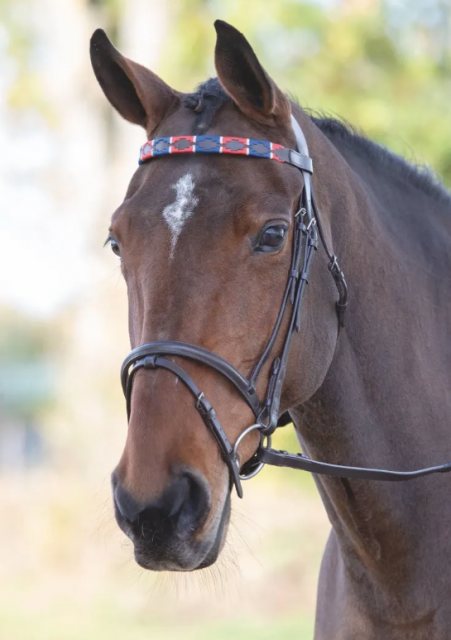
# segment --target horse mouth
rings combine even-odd
[[[167,571],[184,572],[193,571],[205,568],[215,563],[224,545],[231,513],[231,505],[230,492],[227,495],[218,524],[210,534],[205,535],[201,538],[197,538],[195,534],[189,537],[178,537],[164,538],[154,531],[152,535],[136,538],[127,524],[118,520],[118,524],[122,530],[131,540],[134,546],[134,557],[137,564],[142,568],[153,571]]]

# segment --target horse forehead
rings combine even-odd
[[[230,158],[203,157],[155,159],[140,167],[132,179],[125,200],[113,216],[113,221],[124,216],[130,222],[134,221],[141,227],[139,220],[144,224],[163,222],[165,227],[178,237],[189,219],[202,219],[203,224],[218,224],[223,217],[225,222],[234,213],[240,217],[256,209],[265,213],[269,211],[281,211],[289,205],[295,191],[298,198],[297,184],[292,188],[293,171],[288,167],[277,167],[274,163],[264,159]]]

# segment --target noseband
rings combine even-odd
[[[295,118],[291,115],[291,123],[295,135],[297,151],[269,141],[245,138],[207,135],[162,137],[147,141],[141,149],[139,164],[164,156],[180,154],[225,154],[264,158],[291,165],[301,171],[304,183],[294,220],[291,262],[281,304],[273,329],[266,345],[248,377],[243,376],[236,368],[220,356],[199,346],[177,341],[156,341],[143,344],[133,349],[123,362],[121,373],[122,387],[126,398],[128,419],[130,418],[133,381],[137,372],[142,369],[164,369],[173,373],[193,395],[195,407],[216,440],[239,497],[243,495],[241,481],[255,476],[265,464],[283,466],[336,476],[383,480],[397,480],[408,479],[431,473],[451,471],[451,463],[444,465],[407,472],[344,466],[315,461],[301,454],[291,454],[270,448],[271,435],[277,427],[288,423],[287,414],[280,415],[281,394],[293,335],[300,331],[302,302],[308,280],[312,259],[320,241],[329,260],[328,267],[337,288],[338,298],[336,305],[339,327],[343,325],[348,296],[346,281],[337,259],[328,246],[322,228],[319,212],[315,204],[311,179],[313,168],[304,134]],[[231,383],[255,415],[255,423],[243,430],[232,446],[211,404],[189,374],[173,360],[173,356],[203,364],[215,370]],[[271,355],[283,322],[288,316],[288,323],[280,352],[272,359],[265,397],[261,401],[256,392],[257,382],[263,368]],[[260,443],[254,455],[241,466],[239,458],[239,444],[253,430],[259,431]]]

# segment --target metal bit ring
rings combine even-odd
[[[240,462],[238,453],[238,449],[243,439],[250,433],[255,430],[258,430],[260,433],[260,440],[259,447],[261,446],[265,438],[266,440],[266,447],[271,447],[271,436],[263,433],[264,426],[260,423],[255,423],[246,428],[238,437],[233,447],[233,456],[238,468],[240,468]],[[253,471],[247,474],[240,474],[240,479],[245,480],[250,479],[254,477],[260,472],[264,465],[265,464],[260,461]]]

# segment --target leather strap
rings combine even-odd
[[[345,478],[351,478],[368,480],[391,481],[400,481],[412,479],[436,473],[445,473],[451,471],[451,462],[445,464],[408,471],[388,470],[376,468],[370,468],[349,466],[327,463],[311,459],[301,453],[295,454],[269,448],[260,448],[256,454],[256,459],[260,462],[274,466],[291,468],[320,474]]]
[[[255,388],[250,381],[245,378],[239,371],[223,358],[199,346],[186,343],[179,341],[154,341],[156,342],[147,343],[140,345],[131,351],[125,359],[121,368],[121,382],[124,394],[127,395],[126,390],[130,367],[145,356],[178,356],[199,362],[214,369],[229,380],[239,392],[257,417],[261,409],[259,400],[256,393]]]
[[[319,213],[313,194],[309,175],[304,174],[305,186],[307,193],[307,207],[311,205],[312,211],[312,216],[314,216],[322,246],[329,260],[328,268],[334,280],[339,295],[339,299],[336,303],[337,314],[340,328],[344,326],[344,317],[348,302],[348,290],[346,280],[343,272],[340,267],[337,256],[330,250],[322,226],[322,217]],[[297,149],[304,155],[309,155],[308,145],[302,130],[294,116],[291,113],[291,123],[296,139]]]
[[[148,354],[140,356],[134,360],[132,369],[126,379],[125,385],[125,390],[127,402],[127,414],[130,419],[132,386],[134,377],[140,369],[153,369],[162,368],[171,372],[179,378],[195,398],[195,407],[200,414],[204,422],[217,441],[222,456],[224,461],[228,466],[231,480],[235,486],[239,497],[243,497],[243,494],[238,466],[235,460],[233,447],[229,441],[221,425],[211,404],[192,379],[181,367],[171,360],[153,354],[151,355]]]

